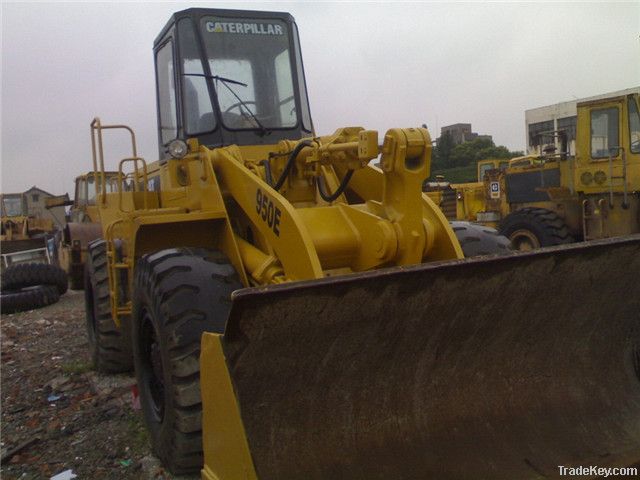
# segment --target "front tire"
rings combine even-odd
[[[85,265],[85,275],[84,282],[86,322],[89,346],[94,366],[97,371],[108,373],[130,372],[133,366],[131,341],[127,318],[121,318],[121,328],[117,327],[113,319],[111,312],[106,246],[106,242],[102,239],[89,244],[87,261]]]
[[[504,218],[500,225],[499,229],[500,233],[510,239],[515,250],[528,251],[538,248],[543,247],[572,243],[574,239],[564,221],[553,211],[541,208],[527,207],[511,213]]]
[[[223,333],[231,306],[231,293],[242,286],[234,269],[222,253],[201,248],[181,248],[162,251],[142,257],[138,263],[134,280],[133,323],[132,335],[135,369],[145,421],[150,434],[153,451],[173,474],[196,473],[203,465],[202,438],[202,406],[200,392],[200,366],[199,361],[202,332]]]

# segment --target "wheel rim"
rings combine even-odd
[[[145,396],[148,400],[149,408],[151,414],[156,422],[161,422],[164,415],[165,405],[164,392],[165,394],[164,381],[164,371],[162,363],[160,344],[150,316],[146,310],[142,317],[141,328],[140,349],[142,353],[142,383],[141,388],[145,391]]]
[[[531,231],[523,229],[519,229],[511,234],[510,239],[515,250],[526,251],[530,251],[535,249],[540,248],[540,243],[538,239]]]

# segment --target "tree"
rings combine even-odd
[[[450,158],[452,150],[454,149],[455,145],[453,138],[450,132],[446,131],[442,136],[438,138],[433,157],[432,168],[448,168],[452,167]]]
[[[450,153],[449,161],[450,167],[459,167],[477,163],[477,161],[492,158],[502,158],[507,159],[519,156],[522,152],[510,152],[505,146],[496,146],[492,140],[488,138],[478,138],[455,146]]]

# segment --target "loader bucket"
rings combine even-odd
[[[251,467],[244,466],[240,478],[281,479],[518,479],[559,477],[559,466],[627,467],[640,461],[640,235],[629,238],[563,246],[505,257],[459,260],[236,292],[225,336],[206,335],[203,340],[202,389],[204,406],[205,472],[216,472],[230,458],[221,456],[235,413],[240,434],[233,440],[249,451]],[[209,393],[220,385],[210,372],[214,363],[227,372],[235,399]],[[214,340],[221,344],[219,359],[210,352]]]

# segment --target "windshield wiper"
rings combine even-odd
[[[267,135],[272,132],[266,128],[265,128],[248,106],[245,101],[241,99],[229,85],[230,84],[239,85],[247,88],[248,85],[239,81],[216,75],[197,74],[193,73],[189,73],[183,75],[188,76],[199,76],[213,79],[217,81],[221,81],[224,86],[231,92],[234,97],[238,100],[240,107],[244,107],[252,119],[260,129],[261,136]],[[248,118],[241,108],[239,110],[245,118]]]

